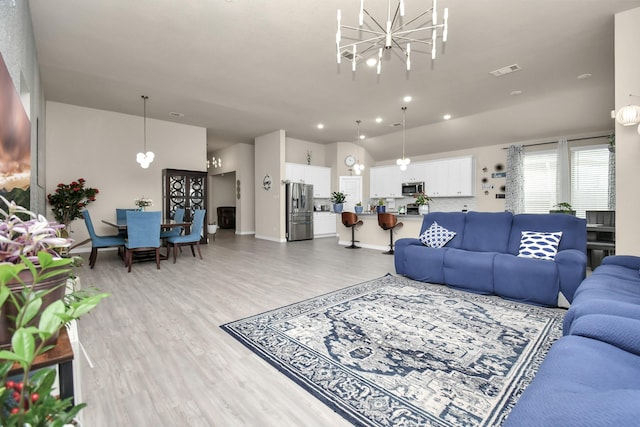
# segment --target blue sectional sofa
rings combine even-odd
[[[436,223],[448,231],[455,232],[455,236],[442,247],[429,247],[417,238],[399,239],[395,245],[395,272],[419,281],[444,284],[468,291],[484,294],[495,294],[511,300],[545,306],[568,306],[574,298],[574,293],[586,275],[586,221],[571,215],[559,214],[512,214],[508,212],[433,212],[424,216],[421,231],[421,236]],[[548,234],[562,232],[554,259],[550,260],[519,256],[524,231]]]
[[[554,343],[534,379],[511,411],[504,426],[633,426],[640,425],[640,257],[626,256],[608,256],[592,275],[585,279],[575,292],[573,302],[564,319],[563,337]]]

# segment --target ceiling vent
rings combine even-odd
[[[352,51],[344,50],[341,53],[341,57],[347,59],[348,61],[352,61],[353,59],[353,53]],[[360,55],[356,53],[356,61],[358,61],[361,59],[361,55]]]
[[[395,122],[397,123],[392,123],[388,126],[393,127],[397,127],[402,126],[402,122]]]
[[[490,72],[493,76],[498,77],[518,71],[522,69],[518,64],[512,64],[514,65],[507,66]]]

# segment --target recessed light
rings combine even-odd
[[[184,117],[184,114],[183,113],[175,112],[170,112],[169,114],[174,117]]]
[[[380,123],[384,120],[380,117],[378,117],[375,119],[376,123]]]
[[[593,74],[587,73],[579,75],[578,74],[577,79],[583,80],[581,79],[587,79],[593,76],[591,75]]]
[[[511,94],[509,95],[513,96],[517,96],[522,94],[524,92],[520,90],[515,90],[509,93]]]
[[[377,65],[377,59],[374,57],[370,57],[372,58],[367,59],[366,63],[369,67],[373,67]]]
[[[452,116],[450,115],[452,114],[445,114],[443,117],[444,120],[450,120]]]
[[[410,102],[412,99],[412,97],[407,95],[407,97],[406,95],[403,99],[404,102]]]
[[[324,128],[324,124],[320,123],[317,125],[318,130],[319,129],[323,129]]]
[[[361,141],[362,140],[364,140],[366,136],[362,134],[360,136]]]

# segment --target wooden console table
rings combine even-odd
[[[60,398],[63,399],[70,397],[72,398],[71,403],[74,404],[74,392],[73,369],[73,363],[74,355],[66,327],[62,327],[60,331],[56,346],[52,349],[36,358],[32,368],[33,370],[58,365],[58,378],[60,394]],[[9,371],[9,375],[21,374],[23,371],[19,364],[15,363],[11,370]]]

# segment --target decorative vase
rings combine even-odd
[[[140,206],[139,208],[139,212],[140,211],[144,212],[145,211],[145,207],[144,206]]]
[[[43,299],[42,304],[34,318],[29,323],[29,325],[37,326],[40,319],[40,315],[49,305],[58,300],[63,300],[66,290],[66,284],[69,277],[69,271],[65,271],[50,277],[35,284],[33,282],[33,276],[29,270],[24,270],[18,274],[23,283],[16,279],[13,279],[7,282],[6,286],[13,294],[20,294],[24,288],[33,288],[34,291],[50,291]],[[17,314],[17,309],[8,298],[0,310],[0,349],[11,347],[11,340],[15,327],[15,321],[13,320]],[[46,345],[54,345],[57,343],[58,333],[46,340]]]
[[[355,213],[358,214],[362,213],[363,211],[363,206],[355,206]]]
[[[378,205],[376,209],[377,211],[377,213],[385,213],[386,211],[386,206],[382,205],[383,206],[379,205]]]
[[[342,213],[343,209],[343,203],[334,203],[333,205],[333,209],[335,213]]]
[[[429,208],[428,204],[423,204],[425,205],[419,205],[418,210],[420,215],[425,215],[429,213]]]

